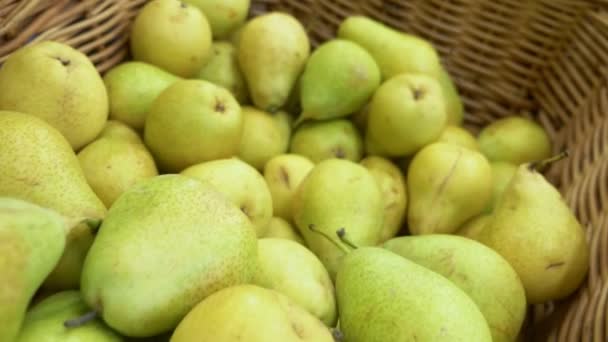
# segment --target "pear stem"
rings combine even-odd
[[[344,246],[340,244],[332,238],[326,233],[317,229],[314,224],[309,224],[308,228],[312,231],[322,236],[331,243],[346,254],[350,253],[350,250],[349,250]],[[343,230],[343,228],[340,229]]]
[[[346,237],[346,233],[345,228],[340,228],[336,233],[342,242],[347,245],[351,248],[353,249],[357,249],[359,247]]]
[[[332,328],[331,330],[333,339],[337,342],[341,342],[344,340],[344,336],[343,334],[340,330],[336,328]]]
[[[554,156],[543,160],[532,162],[528,165],[529,170],[533,171],[542,172],[549,165],[560,160],[565,158],[569,156],[569,155],[568,151],[564,151]]]
[[[98,313],[96,310],[91,310],[93,311],[88,312],[83,315],[82,316],[67,320],[63,323],[66,328],[72,328],[79,327],[93,320],[97,317]]]

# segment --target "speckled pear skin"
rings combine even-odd
[[[105,322],[123,335],[131,337],[148,337],[173,330],[182,318],[201,300],[218,290],[230,286],[251,281],[257,258],[257,245],[256,232],[247,216],[236,206],[210,185],[181,175],[169,174],[149,179],[128,190],[114,203],[102,225],[85,261],[81,284],[84,299],[90,306],[99,310]]]

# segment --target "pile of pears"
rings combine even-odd
[[[420,37],[400,32],[366,16],[349,16],[340,23],[334,38],[313,47],[303,24],[289,13],[271,12],[251,17],[249,0],[151,0],[141,8],[130,30],[130,58],[101,75],[86,55],[59,41],[34,42],[12,53],[0,70],[0,342],[86,341],[91,342],[146,341],[290,342],[515,341],[520,339],[528,305],[566,299],[581,285],[588,271],[589,248],[583,228],[558,191],[542,174],[551,165],[567,155],[555,152],[547,133],[538,123],[516,113],[473,131],[463,126],[464,106],[457,88],[432,44]]]

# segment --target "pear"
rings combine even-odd
[[[180,78],[156,66],[146,63],[138,61],[130,61],[119,64],[108,71],[103,78],[107,91],[109,100],[110,118],[121,121],[127,124],[131,127],[139,131],[143,130],[146,116],[152,103],[161,92]]]
[[[284,112],[280,112],[272,114],[248,106],[242,108],[243,122],[243,128],[238,157],[257,169],[262,170],[267,162],[274,157],[287,152],[289,146],[290,136],[290,128],[288,114]]]
[[[0,192],[0,196],[18,198],[56,211],[63,216],[75,219],[80,218],[100,221],[106,214],[106,208],[88,184],[76,156],[69,143],[60,132],[41,119],[34,116],[16,112],[0,111]],[[82,263],[93,238],[91,228],[86,224],[76,223],[69,232],[64,253],[59,263],[45,281],[44,286],[50,289],[61,289],[78,288]]]
[[[282,107],[286,102],[295,84],[303,70],[310,53],[310,44],[306,31],[302,25],[296,18],[289,14],[281,12],[270,12],[258,16],[248,21],[240,35],[238,54],[239,64],[247,82],[249,91],[254,105],[262,110],[273,113]]]
[[[359,130],[361,132],[365,133],[367,129],[367,122],[369,115],[369,102],[363,106],[360,110],[353,114],[350,118],[351,120]]]
[[[415,73],[424,74],[434,78],[439,78],[442,68],[438,54],[431,43],[417,36],[400,32],[378,21],[368,17],[359,15],[354,15],[347,18],[339,25],[337,34],[338,38],[349,40],[358,44],[367,50],[375,59],[380,69],[384,80],[403,73]]]
[[[226,37],[237,28],[244,23],[249,12],[250,4],[250,0],[182,0],[185,2],[193,5],[199,8],[205,15],[209,22],[214,38],[221,38]]]
[[[503,162],[493,162],[491,164],[493,183],[493,191],[491,199],[488,204],[485,210],[486,213],[491,213],[508,185],[513,177],[517,171],[517,166],[509,163]]]
[[[192,342],[199,341],[232,342],[244,341],[253,342],[334,342],[333,338],[328,328],[318,319],[286,296],[277,291],[263,288],[255,285],[246,284],[235,286],[218,291],[201,302],[181,321],[171,338],[170,342]]]
[[[106,124],[96,139],[100,139],[105,137],[109,138],[122,140],[137,144],[143,144],[143,140],[139,134],[129,126],[119,121],[115,120],[107,120]]]
[[[172,172],[178,172],[192,165],[207,161],[235,156],[238,152],[243,128],[243,119],[240,106],[229,91],[206,81],[198,80],[181,80],[174,83],[159,95],[152,105],[146,119],[144,134],[144,141],[154,157],[161,171]]]
[[[379,241],[383,242],[395,236],[402,227],[405,218],[407,203],[407,190],[404,176],[397,166],[389,160],[381,157],[373,156],[368,156],[359,163],[368,169],[377,182],[382,194],[384,206],[384,213],[383,226]]]
[[[290,153],[302,155],[317,163],[326,159],[335,158],[345,159],[356,162],[360,161],[363,156],[363,143],[361,135],[353,123],[346,119],[333,119],[335,120],[314,121],[306,122],[297,127],[293,135],[290,146]]]
[[[442,68],[437,79],[442,89],[446,105],[447,119],[448,124],[451,125],[458,126],[462,124],[464,116],[464,108],[459,92],[450,75],[446,69]]]
[[[180,77],[189,78],[195,76],[207,61],[211,55],[212,34],[210,25],[206,17],[198,8],[177,0],[152,0],[143,6],[135,18],[130,33],[130,50],[135,61],[140,61],[152,64]]]
[[[264,235],[273,214],[272,199],[269,189],[262,175],[255,169],[240,159],[234,158],[226,159],[216,160],[195,165],[183,170],[181,174],[188,177],[208,183],[224,195],[249,218],[259,237]]]
[[[110,207],[119,196],[131,187],[141,181],[158,175],[158,171],[152,156],[143,143],[136,143],[123,139],[107,137],[102,137],[88,145],[77,154],[82,169],[88,183],[106,207]]]
[[[0,341],[13,342],[17,336],[22,324],[27,308],[35,293],[60,259],[65,246],[66,227],[63,218],[56,212],[23,200],[6,197],[0,197],[0,273],[3,279],[0,288]]]
[[[270,221],[263,237],[266,238],[278,238],[290,240],[298,243],[302,245],[305,245],[304,241],[298,230],[292,226],[289,222],[282,218],[274,216]]]
[[[298,305],[305,309],[319,319],[329,327],[335,326],[337,318],[337,312],[334,286],[330,277],[324,266],[315,254],[302,245],[290,240],[275,238],[263,238],[258,241],[258,268],[254,276],[253,284],[278,291],[286,295]]]
[[[478,143],[476,139],[470,132],[465,129],[461,127],[452,125],[448,125],[441,134],[437,141],[457,145],[474,150],[479,151]]]
[[[80,325],[66,327],[64,324],[74,318],[84,315],[90,310],[82,299],[81,294],[77,291],[74,290],[55,293],[32,307],[27,313],[22,329],[16,342],[48,342],[71,341],[104,342],[122,342],[123,338],[110,329],[99,319],[92,319]]]
[[[102,79],[95,67],[85,54],[65,44],[52,41],[42,41],[20,48],[9,56],[0,70],[0,110],[15,111],[37,116],[59,131],[68,141],[75,151],[93,140],[102,129],[108,117],[108,96]]]
[[[528,302],[533,304],[562,299],[573,293],[583,281],[589,268],[589,248],[581,225],[558,191],[539,171],[553,159],[523,164],[518,167],[517,171],[498,202],[489,221],[478,237],[479,241],[494,249],[511,264],[521,279],[525,289]]]
[[[311,160],[303,156],[294,154],[283,154],[270,159],[266,164],[263,173],[265,179],[272,197],[273,209],[274,215],[288,221],[292,221],[293,217],[292,212],[292,203],[294,195],[300,184],[312,169],[315,165]]]
[[[458,229],[455,234],[469,238],[474,240],[478,240],[478,237],[483,229],[486,227],[491,218],[491,214],[483,214],[473,218],[469,220]]]
[[[311,119],[318,120],[333,119],[347,116],[361,109],[367,102],[380,84],[381,77],[379,68],[372,56],[363,48],[357,44],[343,39],[333,39],[317,47],[309,58],[301,79],[301,102],[303,111],[298,121]]]
[[[488,323],[494,342],[513,342],[519,334],[526,312],[526,300],[524,288],[517,274],[505,259],[491,249],[480,243],[460,236],[437,234],[420,236],[408,236],[392,239],[383,244],[383,247],[402,256],[447,278],[467,294],[477,305]]]
[[[318,234],[310,231],[311,225],[320,231],[332,232],[339,228],[347,229],[353,242],[361,246],[367,246],[376,245],[380,240],[380,235],[383,228],[384,204],[381,191],[373,175],[364,167],[351,161],[340,159],[327,159],[316,165],[301,183],[293,199],[292,209],[294,221],[309,248],[318,256],[328,270],[333,280],[344,255],[342,251]]]
[[[438,142],[429,145],[416,154],[411,163],[407,174],[408,194],[408,226],[412,234],[453,233],[463,224],[472,217],[481,214],[490,199],[492,191],[492,176],[490,164],[481,153],[460,146]]]
[[[439,83],[434,79],[424,75],[412,74],[401,74],[386,81],[378,89],[371,100],[368,118],[368,124],[366,136],[367,143],[375,146],[374,153],[390,157],[410,156],[425,146],[437,140],[446,126],[447,119],[445,101]]]
[[[81,289],[85,301],[111,327],[123,335],[133,337],[148,337],[173,330],[183,317],[199,302],[214,292],[223,288],[251,281],[255,267],[257,250],[257,241],[254,228],[244,213],[209,184],[180,175],[160,175],[143,182],[126,191],[110,209],[87,256],[82,274]]]
[[[243,75],[240,69],[237,58],[237,52],[233,44],[227,41],[217,41],[212,44],[212,54],[209,60],[205,65],[198,73],[197,77],[228,89],[239,103],[243,104],[247,102],[249,96],[246,83]]]
[[[507,162],[517,165],[547,158],[551,156],[551,143],[547,132],[537,123],[527,118],[516,116],[510,116],[495,121],[482,129],[478,137],[479,146],[482,153],[492,162],[498,161]]]

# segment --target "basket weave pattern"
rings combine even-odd
[[[474,130],[500,117],[516,114],[534,118],[544,126],[553,140],[555,152],[567,149],[571,157],[553,166],[548,176],[560,189],[586,229],[591,248],[589,277],[578,292],[566,301],[533,307],[526,328],[529,339],[535,341],[608,341],[608,123],[608,0],[359,0],[252,0],[251,16],[274,10],[290,12],[303,22],[314,46],[333,37],[340,22],[351,14],[364,14],[400,30],[420,35],[433,43],[442,57],[442,61],[456,82],[464,101],[466,126]],[[72,45],[87,54],[101,73],[128,57],[128,31],[131,20],[146,0],[0,0],[0,64],[13,51],[31,41],[56,40]]]

